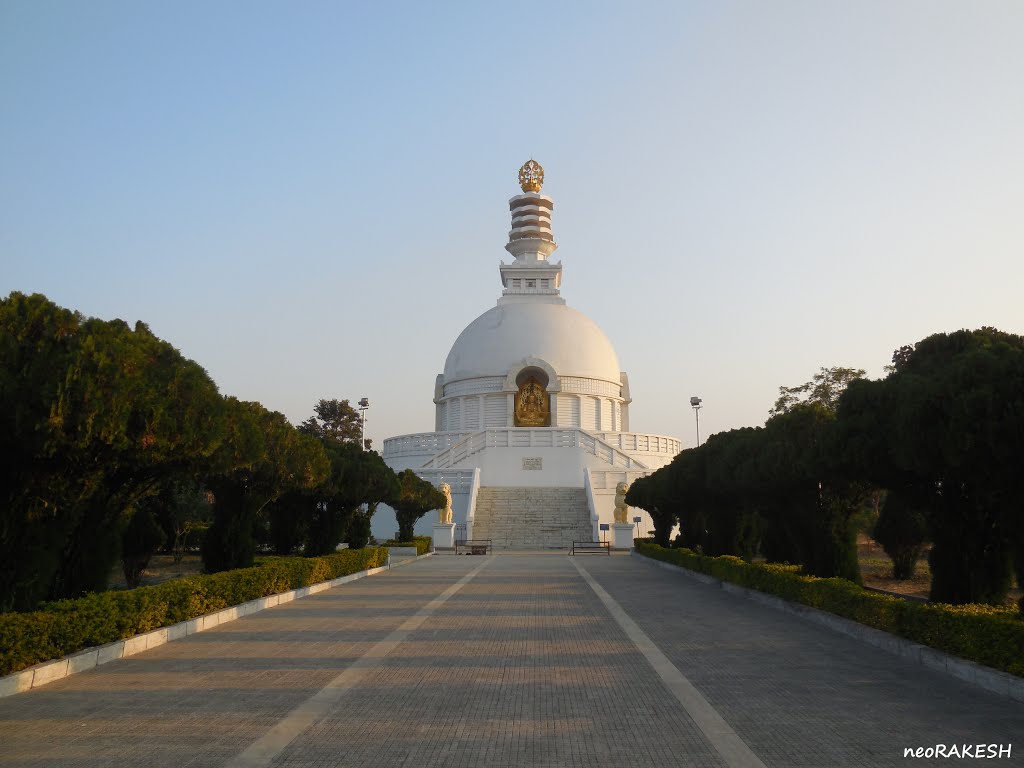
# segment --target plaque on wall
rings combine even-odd
[[[543,470],[542,461],[542,457],[522,457],[522,470]]]

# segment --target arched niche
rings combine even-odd
[[[513,426],[528,428],[552,426],[550,383],[558,381],[550,365],[527,362],[516,370],[509,372],[507,383],[514,387],[513,418]]]
[[[561,392],[558,375],[552,366],[544,360],[536,358],[527,358],[508,370],[503,389],[507,392],[516,392],[519,388],[523,374],[532,371],[543,384],[547,392]]]

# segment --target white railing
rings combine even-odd
[[[621,467],[625,469],[647,469],[647,465],[598,437],[582,430],[577,430],[580,436],[580,446],[594,455],[615,467]]]
[[[485,447],[576,447],[579,443],[575,435],[579,432],[589,435],[613,449],[626,453],[656,454],[672,458],[681,451],[681,443],[678,439],[662,435],[625,432],[586,431],[575,428],[512,428],[470,432],[464,431],[416,433],[389,438],[384,441],[383,455],[385,459],[403,456],[433,456],[453,448],[467,439],[471,438],[471,445],[466,446],[468,453],[464,453],[458,461]],[[478,438],[486,433],[487,438]]]
[[[425,455],[430,456],[450,447],[471,433],[467,432],[428,432],[403,435],[385,439],[383,453],[384,459],[414,455]]]
[[[590,515],[592,530],[592,541],[599,541],[599,525],[600,519],[591,479],[591,475],[589,469],[584,468],[584,490]]]
[[[590,486],[595,490],[614,490],[619,481],[625,481],[630,484],[641,477],[651,474],[651,470],[647,469],[635,470],[607,470],[587,468],[587,473]]]
[[[469,456],[482,450],[486,445],[486,432],[477,432],[468,434],[445,450],[438,453],[423,465],[423,469],[434,468],[442,468],[452,466],[462,461]]]
[[[580,429],[548,428],[513,428],[509,429],[491,429],[469,434],[439,453],[422,465],[422,469],[436,469],[454,466],[486,448],[581,448],[616,468],[647,470],[646,464],[595,435]]]
[[[662,454],[674,456],[681,451],[681,440],[663,435],[623,432],[595,432],[594,434],[609,444],[624,451],[639,453]]]
[[[480,483],[481,472],[480,468],[474,468],[471,483],[466,516],[466,539],[472,539],[475,519],[475,511]]]
[[[479,472],[478,468],[450,469],[418,469],[414,470],[419,477],[426,480],[439,487],[442,482],[447,482],[451,488],[451,492],[456,495],[461,494],[472,493],[472,486],[474,474]]]

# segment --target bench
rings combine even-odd
[[[492,548],[492,540],[488,539],[480,539],[478,540],[462,540],[456,542],[455,549],[455,554],[486,555]]]
[[[609,542],[593,541],[573,541],[569,555],[574,555],[578,553],[583,554],[605,554],[610,555],[611,548]]]

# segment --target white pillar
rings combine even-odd
[[[456,526],[453,522],[448,524],[435,524],[433,527],[433,545],[435,549],[454,549],[455,543],[455,530]]]
[[[612,546],[616,549],[632,549],[634,544],[635,529],[633,524],[629,523],[612,523],[613,539]]]

